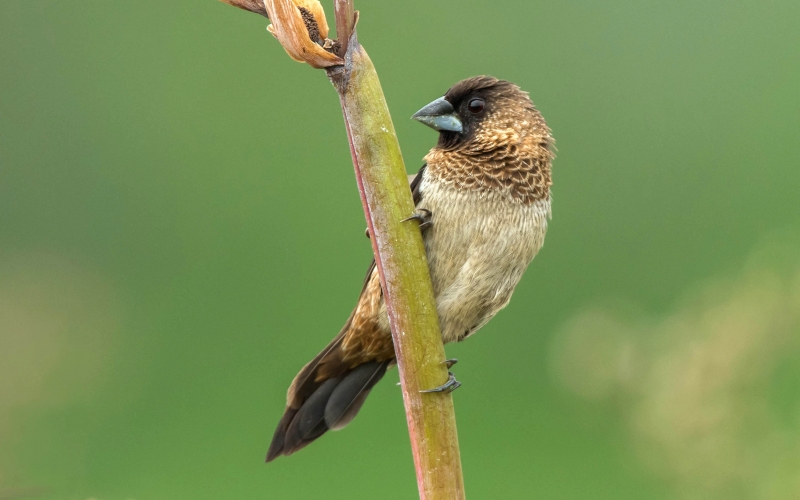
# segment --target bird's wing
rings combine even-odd
[[[351,353],[347,358],[352,361],[354,356],[363,362],[377,358],[381,360],[394,358],[394,349],[390,334],[383,325],[379,325],[378,320],[383,301],[383,294],[374,257],[368,269],[359,299],[356,308],[351,315],[345,328],[340,335],[345,336],[342,340],[344,350]],[[425,163],[415,176],[408,175],[415,207],[419,204],[422,195],[420,190],[422,178],[427,165]]]
[[[268,462],[282,455],[288,455],[302,448],[329,430],[342,428],[354,418],[374,384],[381,379],[387,368],[395,363],[394,347],[388,325],[382,322],[383,295],[374,259],[371,263],[357,304],[341,331],[323,350],[298,373],[288,391],[286,409],[273,437],[267,456]],[[415,177],[409,179],[415,205],[419,203],[421,197],[420,188],[422,174],[427,166],[423,166]]]
[[[424,164],[421,168],[416,175],[410,175],[408,176],[413,199],[415,206],[419,204],[421,198],[421,194],[420,187],[423,175],[427,167],[427,164]]]
[[[325,349],[302,370],[295,381],[295,385],[302,386],[306,382],[310,382],[309,375],[316,372],[319,367],[320,362],[324,362],[330,357],[331,351],[338,351],[344,338],[352,329],[354,319],[358,324],[360,319],[356,314],[358,307],[350,315],[341,331]],[[383,292],[380,288],[374,257],[370,263],[358,300],[359,303],[363,302],[367,295],[375,295],[382,296]],[[422,177],[428,165],[424,164],[415,175],[409,175],[408,178],[414,205],[418,205],[422,196],[420,189],[422,182]],[[331,367],[334,374],[343,368],[330,366]],[[387,347],[374,345],[379,350],[385,351]],[[385,332],[373,332],[379,337],[383,337]],[[373,311],[373,313],[366,316],[373,316],[378,311]]]

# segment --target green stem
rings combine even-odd
[[[368,225],[390,323],[400,377],[417,479],[421,500],[464,500],[464,489],[452,396],[447,393],[420,394],[420,390],[436,387],[447,381],[448,373],[443,363],[445,356],[421,231],[415,222],[400,222],[414,213],[414,206],[399,145],[375,68],[357,39],[355,28],[357,17],[352,0],[335,0],[335,13],[340,57],[344,56],[345,65],[330,66],[330,57],[313,59],[328,68],[327,73],[339,94],[360,194]],[[296,58],[306,55],[307,27],[282,17],[296,15],[289,0],[242,0],[222,0],[232,5],[264,15],[272,7],[284,29],[278,38]]]
[[[420,496],[422,500],[456,500],[465,498],[453,402],[450,394],[420,394],[420,390],[442,385],[448,378],[447,368],[442,364],[445,357],[431,281],[421,233],[416,222],[400,222],[414,213],[414,206],[398,141],[375,68],[353,31],[345,56],[345,65],[328,69],[328,75],[339,93],[357,179],[386,303],[397,359]]]

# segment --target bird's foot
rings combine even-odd
[[[432,213],[430,210],[422,208],[418,208],[415,214],[400,221],[403,222],[414,220],[418,221],[420,230],[424,230],[432,226]]]
[[[453,358],[446,360],[441,363],[442,364],[446,365],[449,371],[449,369],[458,362],[458,359],[456,358]]]
[[[449,377],[446,383],[438,387],[431,389],[418,391],[421,393],[450,393],[457,389],[457,388],[461,386],[461,383],[457,381],[453,373],[452,372],[448,372]]]

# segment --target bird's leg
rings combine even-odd
[[[415,214],[400,221],[404,222],[412,220],[416,220],[419,222],[419,226],[420,230],[424,230],[432,226],[432,213],[430,210],[423,208],[418,208]]]
[[[462,385],[457,381],[453,373],[448,371],[448,381],[444,384],[438,387],[431,389],[418,391],[421,393],[448,393],[452,392]]]

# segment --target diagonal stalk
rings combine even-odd
[[[446,393],[422,394],[420,390],[441,386],[448,379],[443,346],[423,241],[417,223],[401,221],[414,213],[414,206],[399,145],[376,71],[366,52],[358,42],[355,26],[358,15],[351,0],[334,0],[338,47],[326,38],[327,28],[321,6],[316,0],[221,0],[237,7],[269,17],[273,21],[270,31],[282,44],[292,58],[326,70],[339,95],[359,190],[370,234],[390,323],[400,377],[419,491],[421,500],[461,500],[465,498],[452,396]],[[322,27],[321,40],[310,40],[311,27],[304,25],[296,6],[301,4],[319,13],[315,19]]]
[[[420,390],[439,386],[447,380],[447,370],[442,363],[445,356],[423,242],[417,224],[400,221],[413,213],[414,207],[398,142],[376,71],[367,54],[353,32],[344,55],[345,65],[327,69],[329,76],[339,94],[359,188],[384,293],[396,352],[420,496],[424,500],[464,499],[464,489],[452,396],[448,394],[420,394]]]

